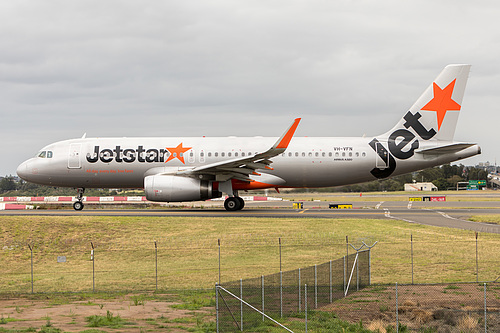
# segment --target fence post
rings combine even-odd
[[[396,281],[396,286],[395,290],[396,294],[396,332],[399,333],[399,325],[398,308],[398,284]]]
[[[414,264],[413,247],[413,242],[412,233],[411,236],[411,265],[412,281],[412,286],[414,283]]]
[[[479,275],[478,270],[478,232],[475,232],[476,248],[476,282],[478,282],[478,273]]]
[[[343,288],[344,294],[345,296],[346,290],[346,257],[345,255],[343,259],[344,264],[343,271]]]
[[[34,293],[34,289],[33,284],[34,286],[33,271],[33,248],[30,243],[29,245],[28,243],[29,250],[30,248],[31,256],[31,291],[32,295]]]
[[[329,297],[329,302],[332,303],[333,301],[333,292],[332,287],[333,289],[332,283],[333,285],[332,276],[332,260],[330,260],[329,263]]]
[[[281,237],[279,237],[279,250],[280,264],[279,268],[280,268],[279,270],[281,273],[282,269],[282,258],[281,243]]]
[[[282,271],[280,271],[280,316],[282,319],[283,315],[283,298],[282,281]]]
[[[305,284],[305,298],[304,296],[305,302],[305,332],[307,333],[307,311],[308,307],[307,300],[307,284]]]
[[[357,260],[356,263],[356,273],[357,287],[357,291],[359,291],[359,260]]]
[[[95,292],[95,259],[94,246],[92,241],[91,244],[91,248],[92,246],[91,255],[92,264],[93,272],[92,276],[93,278],[93,292]]]
[[[348,258],[349,254],[349,247],[348,236],[346,236],[346,255],[345,259],[346,263],[347,271],[349,270],[349,262]]]
[[[315,263],[314,268],[314,285],[315,301],[315,310],[317,307],[317,266]]]
[[[216,300],[216,332],[219,333],[219,310],[218,293],[218,285],[216,282],[215,286]]]
[[[299,314],[301,311],[301,270],[302,269],[298,268],[298,292],[298,306]]]
[[[265,317],[264,315],[265,311],[264,312],[265,308],[265,304],[264,297],[265,297],[264,290],[264,275],[262,275],[261,279],[262,283],[261,281],[262,297],[262,313],[263,313],[262,317],[262,321],[264,321]]]
[[[155,249],[155,283],[156,281],[155,288],[156,292],[158,289],[158,266],[157,255],[158,251],[157,247],[157,243],[158,242],[154,241]]]
[[[242,332],[243,330],[243,288],[242,279],[240,279],[240,314],[240,328]]]
[[[219,275],[218,284],[222,283],[221,282],[221,250],[220,237],[218,240],[218,259],[219,269],[219,273],[218,271]]]
[[[369,248],[368,251],[369,251],[368,266],[369,266],[368,268],[369,272],[368,281],[368,285],[371,286],[371,248]]]
[[[486,283],[484,283],[484,325],[485,333],[487,333],[487,299],[487,290]]]

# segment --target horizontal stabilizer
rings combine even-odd
[[[435,154],[437,155],[453,153],[461,151],[475,145],[477,145],[473,143],[455,143],[453,144],[430,148],[417,150],[416,153],[429,154]]]

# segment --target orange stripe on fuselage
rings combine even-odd
[[[238,180],[232,180],[233,191],[234,190],[253,190],[262,189],[273,188],[277,186],[275,185],[256,181],[250,182],[245,182]]]
[[[246,182],[232,179],[232,184],[233,190],[254,190],[272,188],[276,188],[276,185],[260,182],[256,181],[250,182]],[[213,183],[213,189],[218,190],[219,185],[218,181]]]

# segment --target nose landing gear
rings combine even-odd
[[[83,194],[85,190],[84,188],[78,188],[77,190],[77,194],[76,199],[78,200],[73,203],[73,208],[78,211],[82,210],[84,207],[84,205],[82,201],[83,197]]]

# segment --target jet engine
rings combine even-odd
[[[214,198],[221,197],[221,193],[218,191],[213,189],[211,182],[187,177],[167,175],[155,175],[145,177],[144,183],[144,187],[147,200],[151,201],[170,202],[192,201],[203,200]]]

